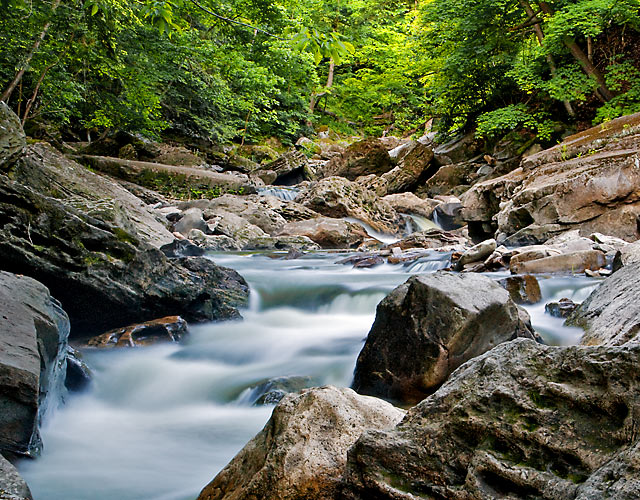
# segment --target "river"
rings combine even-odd
[[[267,379],[285,376],[309,376],[314,385],[349,386],[356,358],[374,319],[376,305],[386,294],[413,274],[428,273],[448,266],[448,255],[435,252],[407,266],[381,265],[371,269],[356,269],[335,263],[346,255],[320,251],[292,261],[263,254],[217,254],[210,256],[219,264],[239,270],[251,286],[250,306],[243,312],[243,321],[193,325],[183,344],[167,344],[135,349],[84,351],[85,360],[95,372],[94,382],[87,392],[66,396],[66,403],[43,425],[44,452],[38,460],[21,462],[20,470],[30,486],[35,500],[191,500],[268,420],[272,406],[252,406],[251,387]],[[567,297],[579,302],[599,283],[586,277],[562,276],[542,279],[543,303],[528,307],[534,326],[549,344],[568,345],[578,342],[581,331],[561,326],[563,321],[544,314],[544,302]],[[507,274],[493,273],[496,278]]]

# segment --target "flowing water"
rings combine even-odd
[[[250,406],[250,388],[267,379],[285,376],[308,376],[314,384],[349,385],[358,352],[374,319],[377,302],[413,274],[433,272],[448,265],[449,255],[435,252],[406,266],[383,265],[370,269],[355,269],[334,263],[345,254],[325,253],[310,254],[298,260],[275,259],[263,254],[221,254],[212,256],[217,263],[237,269],[251,285],[251,300],[242,321],[194,325],[184,344],[168,344],[136,349],[103,351],[85,350],[85,359],[95,372],[94,384],[86,393],[67,397],[67,403],[48,420],[42,432],[45,446],[41,459],[21,463],[20,470],[31,487],[36,500],[194,500],[201,489],[267,421],[273,407]],[[540,280],[545,301],[567,297],[577,301],[584,299],[598,281],[575,277],[556,277]],[[575,344],[579,332],[544,314],[544,305],[529,306],[535,328],[552,344]]]

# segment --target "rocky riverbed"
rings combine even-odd
[[[341,146],[318,139],[311,160],[298,150],[259,162],[236,156],[164,146],[125,136],[104,144],[66,145],[61,151],[26,138],[16,117],[0,102],[0,307],[3,315],[0,368],[3,409],[0,450],[10,460],[42,453],[41,459],[18,464],[36,499],[194,498],[209,479],[219,473],[199,494],[201,499],[286,498],[544,498],[555,499],[638,498],[639,353],[637,347],[638,231],[640,116],[632,115],[571,137],[552,149],[526,155],[515,144],[483,156],[470,135],[439,145],[430,134],[416,140],[364,140]],[[29,489],[9,462],[0,463],[0,498],[30,498]],[[119,479],[98,494],[94,485],[106,474]],[[190,473],[177,474],[176,461]],[[255,434],[279,401],[263,430]]]

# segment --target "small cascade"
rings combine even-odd
[[[406,223],[405,234],[407,236],[415,232],[424,231],[432,229],[442,229],[437,223],[425,217],[419,215],[413,214],[401,214],[405,219]],[[436,214],[434,210],[434,218]]]
[[[282,200],[287,201],[293,201],[298,195],[300,191],[299,189],[294,187],[276,186],[269,186],[262,188],[258,188],[258,194],[264,196],[273,196]]]
[[[345,217],[344,220],[348,222],[355,223],[361,226],[366,232],[370,236],[385,244],[391,244],[397,242],[400,238],[397,236],[384,233],[375,230],[368,224],[360,220],[353,217]]]

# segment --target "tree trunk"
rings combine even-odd
[[[27,68],[33,57],[38,50],[48,31],[53,21],[49,20],[44,26],[40,34],[34,43],[30,51],[24,61],[21,68],[17,73],[9,85],[0,97],[0,101],[7,102],[16,86],[20,83]],[[60,0],[54,0],[51,9],[53,15],[60,3]]]
[[[563,36],[563,42],[568,49],[581,66],[587,75],[595,79],[599,86],[598,91],[603,101],[610,101],[613,97],[613,95],[607,86],[604,77],[596,67],[592,63],[584,52],[575,41],[574,39],[568,36]],[[549,15],[553,15],[553,11],[546,2],[539,2],[539,6],[543,12]]]
[[[528,17],[534,21],[538,20],[536,14],[528,1],[529,0],[519,0],[521,5],[524,9]],[[544,46],[544,35],[540,22],[534,24],[534,29],[540,45]],[[547,54],[546,57],[552,76],[555,76],[557,72],[557,68],[554,60],[551,54]],[[566,110],[570,117],[574,117],[575,113],[569,100],[564,100],[563,103]]]
[[[335,63],[332,57],[329,63],[329,69],[327,81],[325,87],[328,89],[332,87],[334,78],[335,67]],[[312,115],[315,111],[316,105],[322,97],[326,95],[326,92],[323,92],[319,94],[312,94],[310,101],[309,110]]]

